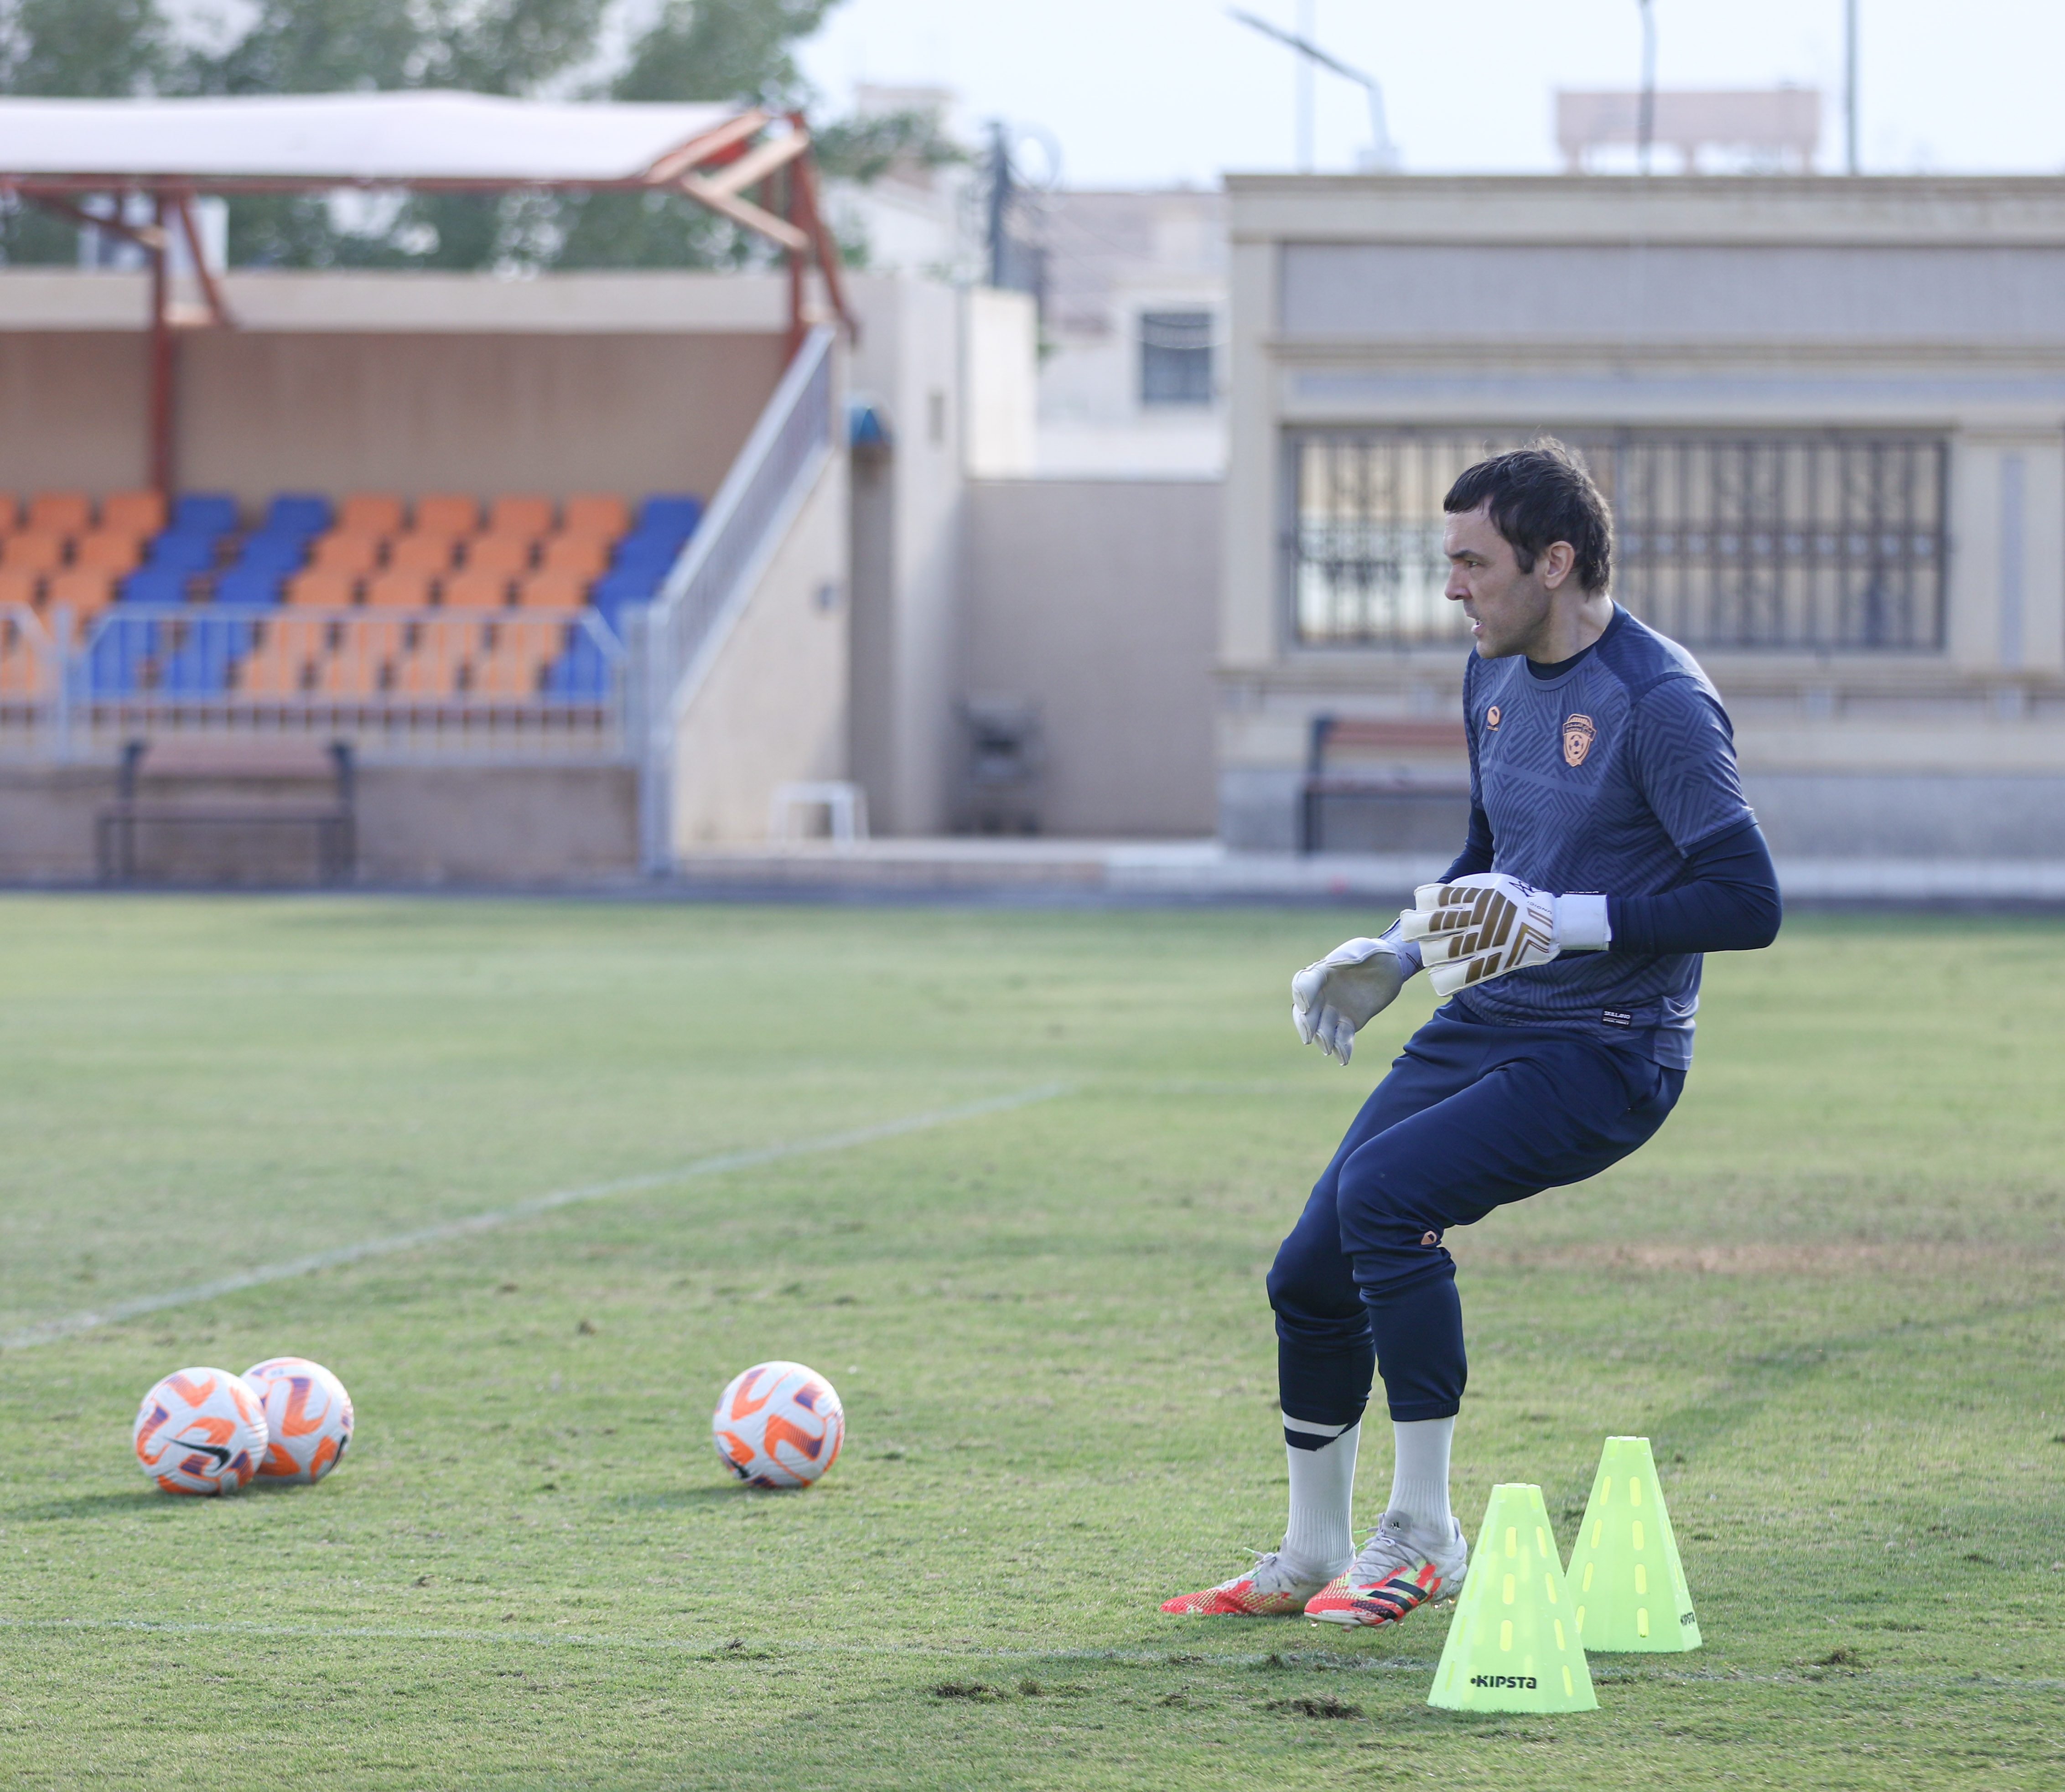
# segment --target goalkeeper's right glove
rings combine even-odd
[[[1306,967],[1293,979],[1293,1021],[1303,1043],[1319,1043],[1324,1053],[1346,1066],[1352,1055],[1354,1034],[1395,999],[1406,980],[1420,968],[1418,946],[1399,938],[1396,923],[1380,940],[1360,937],[1344,942],[1324,959]]]
[[[1463,989],[1553,961],[1566,952],[1606,950],[1612,938],[1606,898],[1594,894],[1558,894],[1538,890],[1505,873],[1470,874],[1448,882],[1418,886],[1413,907],[1400,917],[1400,937],[1416,942],[1435,990],[1444,999]]]

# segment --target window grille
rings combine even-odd
[[[1141,314],[1141,401],[1146,406],[1209,406],[1214,402],[1213,314],[1208,312],[1150,312]]]
[[[1615,515],[1614,596],[1632,612],[1687,646],[1732,649],[1938,651],[1944,640],[1947,446],[1942,438],[1855,433],[1741,435],[1552,431],[1582,454]],[[1303,645],[1408,644],[1466,640],[1460,607],[1445,599],[1441,499],[1457,474],[1480,458],[1525,443],[1533,432],[1295,431],[1290,438],[1288,499],[1294,519],[1286,537],[1294,640]]]

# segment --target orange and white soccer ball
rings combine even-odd
[[[718,1456],[738,1478],[754,1487],[794,1489],[814,1483],[832,1466],[843,1440],[844,1426],[842,1403],[829,1381],[806,1366],[778,1359],[756,1365],[734,1378],[723,1390],[713,1418],[713,1435]]]
[[[134,1431],[135,1451],[144,1472],[167,1492],[197,1495],[234,1492],[251,1482],[269,1442],[266,1418],[258,1396],[240,1378],[215,1367],[190,1367],[167,1376],[147,1393],[139,1406]]]
[[[269,1435],[268,1445],[257,1471],[261,1485],[305,1484],[318,1481],[337,1465],[351,1439],[354,1420],[351,1399],[341,1382],[328,1368],[307,1359],[290,1356],[268,1359],[247,1370],[242,1378],[262,1403]]]

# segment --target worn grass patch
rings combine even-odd
[[[1164,1620],[1157,1601],[1219,1577],[1281,1529],[1283,1475],[1262,1270],[1344,1124],[1429,998],[1417,984],[1343,1072],[1295,1047],[1283,1011],[1287,976],[1368,918],[1309,912],[1048,914],[393,902],[16,898],[0,902],[11,949],[0,967],[0,1332],[584,1185],[1061,1084],[1065,1094],[923,1131],[616,1196],[0,1355],[0,1786],[266,1786],[316,1774],[342,1787],[1327,1786],[2053,1787],[2063,1780],[2065,1162],[2065,928],[2034,922],[1795,920],[1771,953],[1711,961],[1699,1059],[1682,1108],[1654,1144],[1610,1174],[1457,1234],[1473,1354],[1456,1467],[1468,1528],[1497,1480],[1540,1482],[1566,1548],[1606,1434],[1652,1438],[1708,1646],[1685,1657],[1594,1657],[1601,1710],[1558,1719],[1470,1717],[1424,1706],[1446,1616],[1361,1637],[1290,1623]],[[344,1468],[317,1488],[188,1503],[152,1491],[127,1454],[135,1398],[164,1370],[293,1350],[329,1362],[353,1389],[362,1429]],[[841,1388],[850,1441],[833,1475],[802,1496],[730,1485],[706,1442],[709,1404],[730,1374],[773,1354],[810,1361]],[[1380,1447],[1363,1471],[1366,1516],[1385,1485]]]

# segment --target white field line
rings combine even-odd
[[[324,1269],[484,1233],[564,1207],[801,1156],[833,1152],[1039,1103],[1066,1092],[1069,1086],[1057,1082],[958,1106],[927,1111],[831,1135],[715,1155],[673,1168],[552,1192],[529,1200],[395,1234],[346,1245],[281,1263],[261,1266],[188,1287],[137,1298],[34,1324],[0,1338],[0,1350],[27,1349],[122,1321]]]

